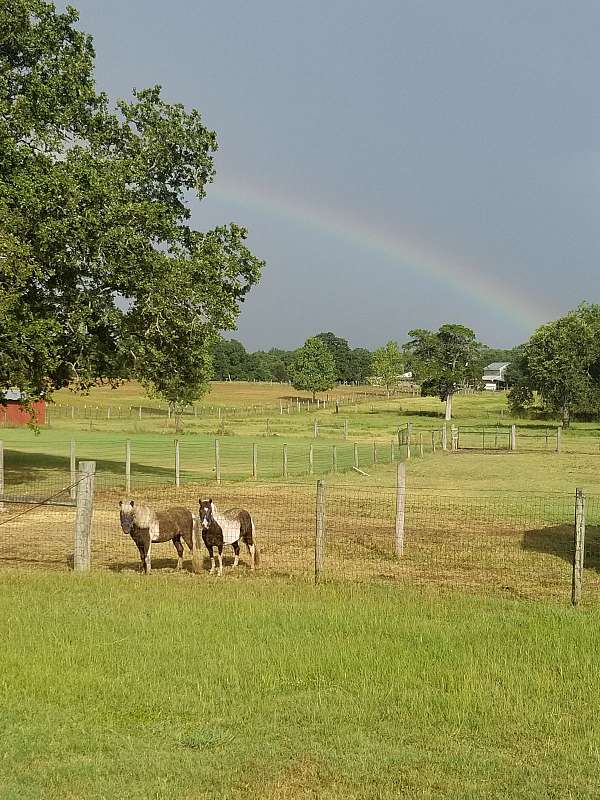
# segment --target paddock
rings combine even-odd
[[[419,585],[463,591],[570,602],[573,550],[573,496],[550,494],[470,495],[409,490],[404,500],[404,548],[400,558],[397,552],[397,489],[392,487],[326,485],[324,560],[319,578],[323,581],[382,582],[401,585]],[[263,577],[310,582],[315,581],[316,485],[231,483],[209,488],[217,507],[239,506],[251,510],[261,556],[260,573]],[[0,569],[70,569],[73,565],[75,508],[64,506],[33,506],[24,502],[5,505],[0,518]],[[122,496],[121,487],[107,487],[99,480],[95,495],[91,532],[91,569],[139,573],[139,556],[134,543],[120,530],[118,504]],[[600,593],[600,499],[592,495],[587,498],[587,523],[585,553],[584,602],[593,603]],[[171,486],[142,487],[132,494],[137,502],[146,503],[158,509],[177,504],[195,510],[199,496],[207,493],[207,486],[186,485],[177,489]],[[173,580],[210,580],[208,553],[202,552],[203,570],[194,576],[187,556],[181,576],[176,575],[176,554],[170,541],[153,547],[153,571],[171,575]],[[250,581],[252,577],[244,550],[237,571],[232,570],[233,552],[225,550],[223,580]]]

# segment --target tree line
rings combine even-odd
[[[213,344],[212,351],[213,379],[223,381],[232,380],[288,382],[292,380],[290,368],[297,350],[289,350],[274,348],[267,351],[248,352],[242,343],[234,339],[220,339]],[[348,341],[330,332],[321,332],[314,337],[323,343],[333,359],[333,383],[364,383],[371,374],[372,354],[367,348],[351,348]]]
[[[248,380],[290,382],[296,388],[316,392],[328,390],[337,383],[363,383],[374,380],[389,392],[402,381],[407,373],[412,372],[421,385],[421,393],[439,395],[448,405],[447,413],[451,415],[451,398],[457,387],[465,385],[475,385],[480,381],[483,369],[491,360],[511,360],[515,351],[491,348],[478,342],[473,331],[460,325],[446,324],[436,332],[418,329],[408,333],[413,338],[402,347],[394,340],[373,351],[363,348],[351,348],[347,340],[331,332],[322,332],[308,339],[303,346],[293,351],[274,348],[267,351],[248,352],[240,341],[221,339],[214,343],[212,351],[213,378],[217,380]]]

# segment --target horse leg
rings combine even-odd
[[[232,545],[234,552],[234,561],[233,566],[234,568],[238,566],[239,561],[239,557],[240,551],[239,542],[235,541]]]
[[[222,576],[222,559],[223,545],[219,544],[217,550],[218,548],[218,559],[219,563],[218,574],[220,576]]]
[[[145,546],[143,542],[139,541],[140,542],[136,542],[138,549],[141,561],[141,569],[144,574],[146,570],[145,559]]]
[[[183,545],[181,541],[181,535],[177,535],[172,540],[175,547],[177,551],[178,556],[177,565],[177,570],[181,570],[183,563],[183,556],[184,550]]]
[[[251,570],[255,570],[255,557],[256,547],[253,541],[249,546],[248,544],[248,549],[250,554],[251,564]]]
[[[148,542],[145,556],[145,560],[146,574],[150,574],[151,570],[151,550],[152,542],[148,536],[149,541]]]
[[[207,548],[210,556],[211,566],[209,574],[214,574],[215,570],[214,548],[213,545],[208,546],[207,544]]]

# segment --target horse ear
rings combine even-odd
[[[132,500],[130,501],[131,507],[134,507],[134,501]]]
[[[213,501],[211,497],[208,502],[209,502],[210,505],[214,504],[213,503]]]
[[[119,500],[119,507],[122,507],[122,500]]]

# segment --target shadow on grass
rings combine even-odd
[[[181,570],[176,569],[177,560],[176,553],[174,558],[164,557],[152,559],[152,571],[159,570],[164,570],[170,572],[175,572],[179,571],[194,574],[192,567],[191,557],[188,552],[184,557],[184,562]],[[141,561],[138,557],[137,559],[117,564],[112,564],[108,567],[110,571],[119,573],[124,572],[141,572]],[[209,555],[204,555],[202,563],[202,568],[204,572],[209,572],[211,565]],[[223,568],[232,567],[234,561],[233,556],[230,557],[223,555]],[[236,569],[245,571],[251,568],[241,559]]]
[[[565,524],[525,531],[522,541],[522,549],[551,555],[564,560],[571,564],[573,560],[574,548],[574,538],[573,525]],[[585,554],[584,567],[600,571],[600,526],[587,526],[585,536]]]
[[[27,452],[5,449],[5,487],[43,482],[47,482],[52,472],[62,475],[68,475],[70,471],[70,462],[68,457],[36,452]],[[151,466],[137,462],[131,462],[131,470],[138,481],[140,477],[162,478],[166,481],[172,480],[173,470],[168,468]],[[123,481],[125,472],[124,461],[96,459],[96,473],[113,476]]]

